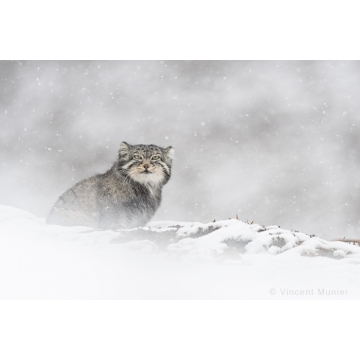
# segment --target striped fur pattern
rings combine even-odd
[[[62,195],[54,205],[47,219],[47,223],[68,226],[74,226],[81,225],[95,228],[110,229],[133,228],[143,226],[151,219],[161,204],[162,188],[169,180],[171,176],[171,170],[174,151],[172,147],[163,148],[155,145],[131,145],[123,141],[120,146],[118,159],[106,173],[93,176],[78,183]]]

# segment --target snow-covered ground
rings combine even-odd
[[[285,230],[275,225],[266,227],[242,222],[236,219],[214,222],[210,224],[174,222],[152,222],[145,228],[119,232],[95,230],[83,227],[64,227],[45,224],[44,220],[22,210],[7,206],[0,206],[0,299],[334,299],[360,299],[360,246],[338,241],[328,241],[293,230]]]

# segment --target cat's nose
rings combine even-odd
[[[147,170],[148,169],[150,165],[148,164],[144,164],[143,167]]]

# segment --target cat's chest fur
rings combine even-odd
[[[144,226],[153,216],[159,207],[161,203],[162,188],[158,186],[145,185],[137,183],[133,181],[117,181],[116,186],[113,181],[109,181],[109,186],[103,186],[98,189],[98,202],[101,208],[103,217],[110,219],[112,218],[114,222],[120,221],[119,222],[126,225],[126,227],[133,227]]]

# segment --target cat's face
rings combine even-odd
[[[154,145],[130,145],[126,142],[122,142],[119,151],[119,160],[122,172],[136,181],[140,183],[157,185],[166,183],[169,179],[171,174],[172,158],[173,160],[174,151],[172,147],[164,148]]]

